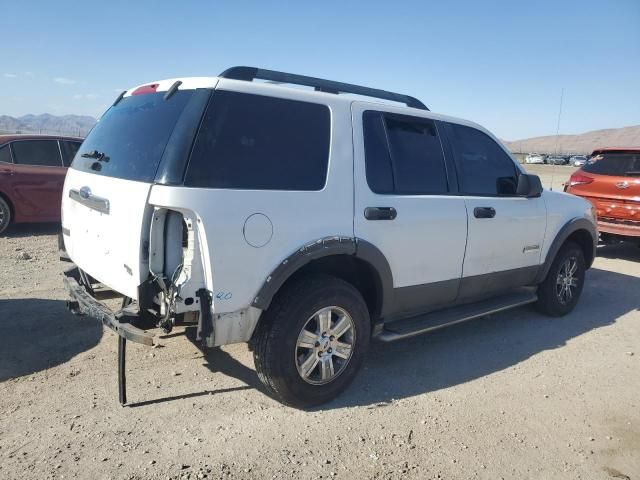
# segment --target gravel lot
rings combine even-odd
[[[579,305],[571,315],[560,319],[545,318],[526,307],[392,345],[374,345],[362,372],[345,395],[320,409],[304,412],[281,406],[264,394],[254,373],[251,355],[244,344],[203,352],[178,331],[163,338],[159,349],[130,344],[128,362],[129,408],[117,404],[116,361],[116,336],[90,320],[67,314],[60,272],[67,266],[57,261],[55,226],[21,226],[0,240],[0,479],[88,478],[93,479],[200,478],[314,478],[575,479],[640,478],[640,248],[630,245],[600,247]],[[553,168],[556,190],[572,170],[566,167],[531,167],[549,185]],[[24,251],[31,259],[17,259]]]

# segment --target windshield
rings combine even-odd
[[[72,164],[73,169],[107,176],[152,183],[168,140],[180,116],[192,94],[193,90],[178,91],[168,99],[164,100],[164,92],[127,96],[107,111],[85,139]]]
[[[616,176],[640,176],[640,154],[616,153],[610,154],[606,153],[596,155],[590,158],[582,168],[583,171],[594,174]]]

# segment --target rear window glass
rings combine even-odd
[[[225,91],[217,91],[211,98],[195,143],[185,179],[185,185],[195,187],[276,190],[319,190],[324,187],[328,164],[330,137],[330,111],[325,105],[299,101]]]
[[[11,163],[12,163],[11,154],[9,149],[9,145],[3,145],[5,146],[0,146],[0,162]]]
[[[178,91],[167,100],[163,99],[165,92],[136,95],[125,97],[105,113],[86,138],[73,161],[72,168],[79,170],[101,175],[145,182],[153,181],[161,158],[170,136],[181,114],[192,95],[194,90]],[[98,157],[104,155],[103,159],[82,157],[83,154]]]
[[[17,164],[39,166],[52,166],[61,167],[62,165],[58,144],[56,140],[25,140],[23,141],[16,141],[12,143],[14,162]]]
[[[640,154],[613,153],[609,154],[605,153],[592,156],[582,168],[583,171],[594,174],[616,176],[640,176]]]

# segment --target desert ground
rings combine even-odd
[[[364,367],[350,389],[335,401],[309,412],[283,407],[264,393],[254,372],[251,354],[244,344],[202,351],[178,330],[160,338],[160,347],[150,348],[130,343],[127,357],[129,406],[121,407],[117,400],[116,336],[91,319],[76,317],[66,312],[61,273],[69,265],[58,261],[56,226],[23,225],[0,238],[0,479],[281,479],[285,478],[320,479],[640,479],[640,248],[634,245],[601,246],[575,312],[561,319],[545,318],[530,308],[521,308],[394,344],[373,344]],[[572,170],[567,167],[531,166],[547,186],[559,189]]]

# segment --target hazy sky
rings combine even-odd
[[[28,113],[79,114],[100,115],[121,90],[137,84],[169,77],[215,75],[231,65],[249,65],[317,76],[411,94],[423,100],[432,110],[477,121],[505,140],[555,133],[561,88],[565,88],[561,133],[578,133],[589,130],[640,124],[640,0],[446,1],[334,1],[299,2],[203,1],[16,1],[0,0],[2,24],[0,31],[0,114],[21,115]]]

